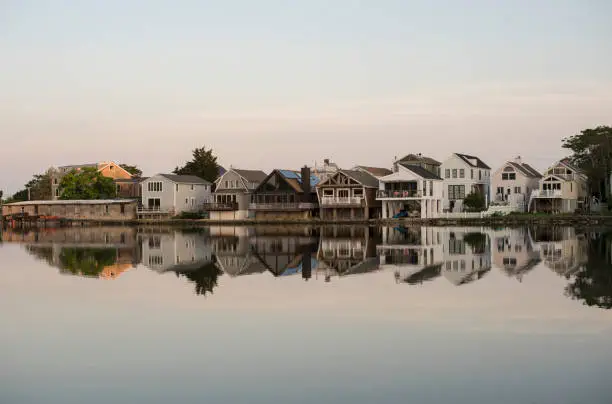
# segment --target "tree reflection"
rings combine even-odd
[[[594,235],[589,241],[589,249],[588,259],[585,265],[578,271],[573,279],[573,282],[568,285],[565,290],[566,295],[576,300],[582,300],[584,305],[598,307],[606,309],[612,309],[612,233],[607,233]]]
[[[98,277],[105,267],[116,264],[117,254],[116,249],[110,248],[62,248],[59,257],[59,261],[61,269],[70,273],[87,277]]]
[[[196,284],[195,285],[195,294],[204,296],[208,293],[212,294],[214,289],[218,283],[218,277],[224,273],[212,262],[209,262],[194,270],[175,271],[177,277],[184,277]]]

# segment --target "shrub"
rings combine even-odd
[[[483,195],[477,192],[473,192],[466,196],[463,203],[467,210],[475,212],[480,212],[486,209],[486,204],[485,199]]]
[[[175,218],[180,219],[188,219],[192,220],[203,219],[207,218],[206,214],[202,212],[182,212],[181,214],[175,217]]]

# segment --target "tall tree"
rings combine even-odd
[[[212,183],[219,177],[220,167],[217,162],[217,156],[213,154],[213,150],[203,147],[194,149],[192,153],[193,157],[191,161],[186,162],[183,167],[176,167],[174,171],[175,174],[186,175],[195,175]]]
[[[121,167],[127,171],[135,177],[140,178],[142,175],[142,171],[137,165],[120,164],[120,168]]]
[[[41,174],[39,175],[34,175],[32,179],[25,185],[26,189],[30,189],[30,200],[49,200],[52,198],[51,177],[47,174]]]
[[[589,183],[592,193],[600,197],[601,200],[607,200],[610,196],[610,176],[612,172],[612,127],[606,126],[600,126],[593,129],[586,129],[577,134],[567,138],[563,139],[563,147],[572,151],[571,159],[574,165],[581,169],[589,178]]]
[[[86,199],[84,200],[114,198],[116,195],[116,187],[112,179],[104,176],[94,168],[85,168],[78,170],[74,170],[63,177],[60,183],[60,199],[67,200]]]
[[[217,285],[218,279],[223,273],[214,263],[210,262],[203,265],[198,269],[191,271],[179,271],[175,272],[177,277],[185,277],[195,284],[195,291],[196,295],[206,296],[207,293],[212,294],[214,289]]]

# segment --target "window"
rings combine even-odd
[[[105,205],[105,214],[109,214],[109,206],[107,205]]]
[[[433,181],[430,181],[430,185],[429,188],[430,192],[430,196],[433,196]]]
[[[161,247],[161,237],[159,236],[153,236],[149,238],[148,243],[150,249],[160,249]]]
[[[188,198],[185,198],[185,205],[188,205]]]
[[[457,169],[453,169],[452,172],[452,178],[457,178]]]
[[[356,197],[363,197],[363,189],[361,188],[355,188],[357,189],[353,189],[353,196]]]
[[[192,197],[191,200],[191,206],[194,207],[195,205],[195,198]]]
[[[445,178],[450,178],[450,169],[445,169]]]
[[[112,164],[109,168],[110,171],[111,169],[111,172],[114,168],[114,167]]]
[[[162,182],[149,182],[147,186],[149,192],[162,192]]]
[[[448,188],[448,199],[451,200],[461,200],[465,198],[465,185],[449,185]]]
[[[58,179],[56,178],[54,178],[53,182],[56,186],[58,183]]]
[[[118,183],[116,186],[116,192],[118,195],[121,191],[121,187]]]
[[[573,192],[573,184],[574,183],[570,182],[570,192]]]
[[[192,183],[191,187],[191,191],[195,190],[194,189],[194,185]]]
[[[120,204],[120,212],[121,214],[125,214],[125,204],[121,203],[123,204]],[[123,237],[123,234],[122,235]]]
[[[229,188],[229,181],[226,180],[225,183],[225,188]]]
[[[334,189],[324,189],[323,192],[323,196],[328,197],[333,197],[334,195]]]
[[[474,171],[475,170],[471,169],[471,179],[474,179]]]
[[[479,180],[482,180],[482,170],[479,170]]]
[[[465,178],[465,171],[464,169],[460,169],[459,173],[459,177],[461,178]]]
[[[179,184],[176,184],[175,189],[176,192],[179,192]]]
[[[55,196],[58,197],[60,196],[60,192],[59,188],[55,190]]]
[[[514,193],[517,194],[521,194],[521,187],[515,187],[514,189]]]
[[[504,188],[502,187],[497,187],[497,191],[496,194],[499,195],[503,195],[504,193]]]
[[[159,266],[163,265],[163,257],[161,256],[149,256],[149,265],[152,266]]]

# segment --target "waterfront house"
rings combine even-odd
[[[135,199],[140,200],[142,195],[141,194],[142,189],[141,186],[141,182],[147,178],[137,177],[131,177],[133,178],[122,179],[124,178],[114,179],[114,181],[116,188],[117,197],[124,199]]]
[[[267,174],[262,171],[256,170],[247,170],[231,168],[215,180],[215,189],[211,203],[204,204],[204,210],[209,212],[210,218],[214,220],[245,220],[248,216],[248,210],[251,199],[251,195],[256,188],[266,179]]]
[[[463,202],[466,196],[472,193],[477,193],[483,196],[485,200],[485,207],[488,206],[490,199],[490,181],[491,169],[479,157],[458,153],[454,153],[442,163],[441,168],[444,180],[444,189],[445,195],[444,210],[451,212],[464,212]]]
[[[442,213],[443,195],[443,180],[436,174],[422,167],[399,162],[394,165],[395,173],[379,178],[379,189],[377,193],[377,200],[382,202],[382,218],[386,219],[397,217],[437,218]]]
[[[71,165],[56,167],[51,167],[47,172],[50,178],[51,182],[52,200],[57,200],[60,196],[60,192],[59,188],[62,178],[67,174],[73,171],[78,171],[87,168],[92,168],[97,170],[102,176],[110,178],[114,180],[124,180],[131,179],[133,176],[126,170],[116,163],[111,161],[104,161],[104,162],[76,165]]]
[[[523,162],[521,158],[517,157],[514,161],[508,161],[492,175],[492,188],[495,192],[492,203],[500,205],[507,205],[513,207],[516,211],[526,212],[531,193],[539,188],[539,182],[542,176],[538,171],[528,164]]]
[[[306,219],[316,215],[318,211],[318,202],[315,187],[320,181],[318,177],[312,174],[309,167],[304,167],[300,171],[276,169],[266,177],[258,187],[251,193],[251,203],[249,207],[249,217],[257,219]]]
[[[316,187],[320,210],[320,218],[328,220],[367,219],[380,217],[381,213],[381,202],[376,199],[376,193],[379,186],[379,180],[367,171],[345,170],[340,170],[319,183]]]
[[[158,174],[141,182],[142,192],[142,208],[139,212],[140,217],[150,214],[157,214],[178,215],[184,212],[197,212],[201,211],[204,204],[210,202],[211,198],[211,183],[196,176],[188,175],[162,174]]]
[[[40,201],[26,201],[7,204],[2,206],[2,216],[6,218],[12,217],[13,218],[27,216],[27,217],[51,220],[67,219],[68,220],[94,220],[99,221],[132,220],[136,218],[137,201],[129,200],[114,199],[112,200],[62,200]]]
[[[533,191],[530,198],[529,207],[530,211],[554,213],[573,213],[577,210],[587,209],[589,205],[588,186],[588,178],[566,158],[559,161],[545,171],[543,176],[539,181],[539,186],[537,190]]]

